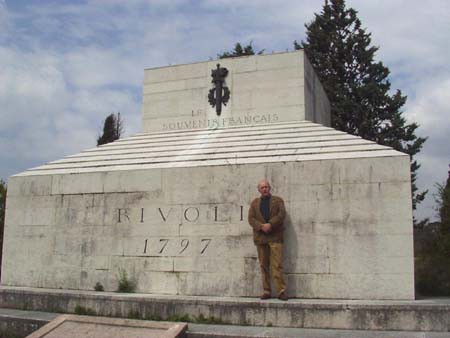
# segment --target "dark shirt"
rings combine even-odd
[[[261,197],[260,210],[263,217],[266,223],[268,223],[270,219],[270,196],[267,197]]]

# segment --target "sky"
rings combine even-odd
[[[217,54],[232,49],[236,42],[253,43],[254,48],[269,53],[293,50],[293,41],[306,40],[304,23],[309,23],[322,8],[323,1],[319,0],[127,0],[51,0],[0,0],[0,178],[6,181],[9,176],[27,169],[95,146],[106,116],[113,112],[120,112],[125,124],[125,137],[140,132],[143,75],[146,68],[217,59]],[[436,220],[435,201],[436,183],[445,183],[450,165],[450,0],[347,0],[347,6],[356,9],[364,27],[371,33],[373,45],[380,47],[375,57],[389,68],[392,90],[400,89],[409,98],[402,111],[409,124],[416,121],[420,126],[415,134],[428,138],[417,159],[421,165],[418,174],[418,190],[429,190],[426,200],[420,205],[415,215],[419,220],[428,217]]]

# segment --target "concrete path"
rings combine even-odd
[[[450,337],[450,332],[422,332],[400,331],[371,331],[349,330],[335,330],[313,329],[283,328],[257,327],[221,325],[188,324],[188,338],[204,338],[208,337],[215,338],[228,338],[232,337],[239,338],[258,338],[262,337],[279,338],[283,337],[288,338],[294,337],[297,338],[336,338],[340,337],[351,338],[445,338]]]
[[[284,337],[289,338],[293,337],[300,338],[335,338],[339,337],[354,338],[450,338],[450,332],[422,332],[400,331],[379,331],[345,330],[312,329],[290,328],[283,328],[252,326],[222,325],[214,325],[196,324],[188,323],[187,338],[228,338],[232,337],[241,338],[267,338]],[[49,322],[61,314],[54,313],[33,311],[27,311],[8,309],[0,309],[0,327],[4,328],[7,321],[10,325],[9,328],[16,327],[29,323],[41,323],[33,328],[35,330]],[[434,300],[434,301],[448,303],[449,299]],[[23,337],[33,331],[22,333]],[[33,326],[27,326],[31,329]]]

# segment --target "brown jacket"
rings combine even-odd
[[[266,223],[262,214],[261,215],[260,206],[261,198],[259,197],[254,199],[251,203],[248,214],[248,222],[253,229],[254,241],[255,244],[262,244],[270,242],[283,242],[283,233],[284,227],[283,225],[286,214],[284,203],[283,199],[277,196],[272,195],[270,202],[270,216],[269,223],[271,224],[272,230],[267,234],[261,231],[262,224]]]

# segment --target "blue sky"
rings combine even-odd
[[[39,0],[0,0],[0,177],[6,180],[9,176],[29,168],[95,146],[103,121],[107,114],[120,111],[125,122],[126,136],[140,131],[140,125],[143,73],[145,68],[208,60],[231,48],[239,41],[245,43],[252,41],[256,50],[265,49],[266,53],[293,50],[293,41],[305,39],[304,24],[311,21],[315,13],[320,12],[323,2],[318,0],[287,1],[245,0],[188,1],[180,0],[87,0],[83,1]],[[426,2],[415,0],[348,0],[346,5],[356,9],[363,24],[372,35],[373,43],[381,48],[376,56],[390,68],[392,88],[401,90],[409,98],[403,110],[408,121],[420,123],[418,134],[429,138],[418,158],[422,166],[419,172],[419,189],[430,189],[427,199],[416,214],[418,218],[435,215],[433,194],[435,183],[446,180],[450,155],[450,125],[449,121],[450,85],[450,2],[446,0],[433,0]]]

